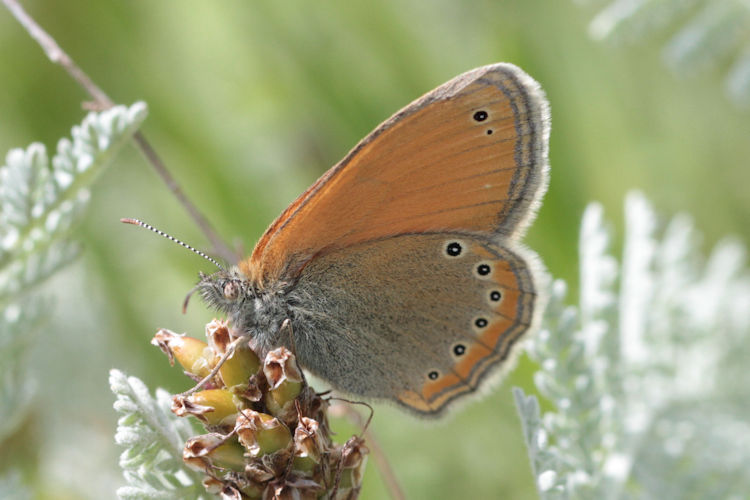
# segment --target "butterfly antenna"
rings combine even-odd
[[[206,254],[160,230],[144,222],[137,219],[127,218],[121,218],[121,222],[135,225],[143,227],[152,231],[168,239],[201,256],[215,265],[221,270],[225,270],[223,266],[219,264],[216,260]]]

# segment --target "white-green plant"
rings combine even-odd
[[[113,407],[120,415],[115,439],[118,444],[126,448],[120,456],[120,464],[128,485],[119,488],[116,495],[123,499],[172,499],[176,500],[209,498],[202,483],[203,475],[185,466],[182,459],[184,443],[191,437],[202,433],[190,424],[194,419],[178,419],[171,411],[172,398],[168,391],[157,389],[155,398],[151,396],[145,384],[135,377],[128,377],[118,370],[111,370],[110,375],[110,386],[117,399]]]
[[[621,42],[632,42],[650,38],[667,39],[662,51],[663,60],[671,68],[680,74],[691,74],[711,69],[718,71],[728,70],[724,82],[725,91],[733,102],[744,107],[750,107],[750,6],[750,2],[743,0],[574,0],[579,3],[603,5],[590,23],[589,31],[593,38]]]
[[[15,430],[25,414],[34,392],[25,357],[33,340],[35,332],[50,314],[50,300],[33,293],[37,286],[75,258],[79,252],[79,246],[70,236],[71,227],[78,221],[89,199],[89,189],[94,179],[121,146],[129,140],[146,116],[147,110],[145,103],[136,103],[129,107],[119,106],[97,113],[89,113],[80,125],[72,127],[72,139],[61,139],[50,163],[44,144],[34,143],[25,149],[13,149],[7,155],[0,171],[0,441]]]
[[[528,344],[528,353],[541,364],[534,381],[540,392],[554,407],[542,416],[537,399],[517,388],[513,389],[539,494],[542,499],[745,499],[750,488],[750,418],[750,370],[750,276],[745,264],[745,249],[739,242],[729,239],[719,243],[706,261],[697,250],[700,238],[687,215],[676,216],[663,230],[647,201],[639,194],[631,194],[626,201],[626,229],[622,265],[609,253],[610,233],[604,223],[601,205],[590,205],[584,214],[580,238],[580,293],[578,306],[565,306],[566,286],[562,281],[553,282],[542,331]]]

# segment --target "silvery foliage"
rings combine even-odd
[[[79,219],[89,199],[89,188],[95,176],[122,145],[129,139],[148,113],[145,104],[137,103],[129,107],[119,106],[100,113],[89,113],[80,125],[72,127],[72,139],[61,139],[51,162],[43,145],[35,142],[25,149],[13,149],[7,154],[5,163],[0,169],[0,440],[10,434],[22,420],[33,394],[33,383],[27,373],[25,358],[33,339],[33,335],[50,312],[50,301],[31,294],[32,289],[75,258],[79,252],[79,246],[69,238],[69,230]]]
[[[608,250],[611,235],[604,223],[601,205],[591,204],[584,214],[580,238],[580,293],[578,306],[565,306],[566,286],[561,280],[551,284],[551,298],[541,333],[529,343],[528,353],[541,364],[534,381],[540,393],[551,402],[553,410],[541,415],[538,400],[515,387],[514,392],[539,493],[542,499],[744,499],[750,488],[747,466],[750,462],[750,371],[750,282],[744,246],[730,238],[717,244],[706,260],[697,251],[700,238],[687,215],[676,216],[662,230],[648,202],[639,194],[631,194],[626,200],[626,234],[621,267]]]
[[[164,389],[157,389],[155,398],[150,395],[145,384],[135,377],[128,377],[118,370],[110,370],[110,388],[117,397],[114,408],[120,415],[115,439],[118,444],[126,448],[120,456],[120,464],[128,485],[117,489],[118,497],[122,499],[196,499],[209,498],[202,484],[203,475],[185,466],[182,457],[184,443],[191,437],[201,433],[191,425],[191,419],[179,419],[171,413],[172,398]]]
[[[724,81],[724,90],[733,102],[742,107],[750,107],[750,39],[747,35],[750,31],[750,2],[743,0],[574,0],[578,3],[603,5],[590,23],[589,32],[593,38],[624,42],[638,41],[650,36],[667,40],[662,49],[662,56],[667,65],[678,73],[687,74],[710,70],[728,71]]]

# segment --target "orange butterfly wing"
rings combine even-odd
[[[377,128],[287,208],[267,230],[257,244],[250,258],[240,263],[241,270],[258,284],[293,277],[315,256],[359,243],[398,234],[456,230],[466,232],[496,233],[507,239],[517,239],[530,221],[547,182],[548,109],[539,85],[517,67],[507,64],[496,64],[475,69],[457,77],[410,104]]]

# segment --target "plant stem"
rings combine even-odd
[[[112,107],[114,103],[105,92],[94,83],[89,77],[57,43],[20,5],[16,0],[1,0],[18,21],[39,44],[51,62],[62,66],[71,77],[94,99],[96,106],[105,109]],[[198,226],[212,246],[212,252],[230,262],[236,261],[238,257],[218,236],[208,221],[183,192],[154,149],[140,132],[136,132],[133,138],[134,142],[168,188]]]
[[[338,408],[356,425],[362,429],[366,445],[370,450],[387,489],[388,489],[390,496],[393,500],[405,500],[405,496],[393,469],[389,461],[373,431],[369,427],[369,419],[365,422],[361,414],[353,409],[345,400],[341,399],[346,403],[338,405]]]

